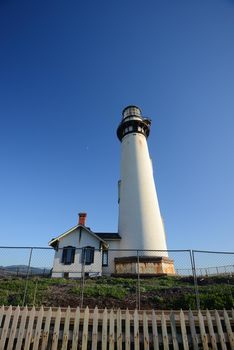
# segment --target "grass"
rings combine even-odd
[[[79,305],[81,292],[81,282],[78,280],[74,280],[43,278],[31,278],[27,281],[20,278],[5,278],[0,280],[0,305],[22,305],[25,288],[27,288],[25,303],[28,305],[65,306],[69,305],[74,306]],[[142,308],[173,309],[187,308],[196,309],[196,304],[193,279],[189,278],[175,276],[173,277],[164,277],[141,279],[140,282],[141,304]],[[103,307],[107,306],[116,307],[126,307],[133,308],[135,304],[138,285],[137,279],[125,278],[100,277],[95,279],[88,279],[85,281],[84,296],[84,305]],[[201,308],[218,309],[226,308],[230,310],[233,306],[234,286],[234,277],[208,277],[198,280]]]

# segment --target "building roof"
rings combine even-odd
[[[110,232],[112,233],[104,232],[95,232],[96,235],[105,240],[120,240],[121,238],[121,236],[117,233]]]
[[[62,238],[69,234],[75,230],[80,227],[82,228],[90,234],[96,238],[100,241],[102,241],[105,245],[106,243],[103,239],[93,232],[88,228],[82,225],[78,224],[55,238],[53,238],[47,243],[51,246],[54,246],[58,240],[59,241]]]
[[[91,231],[88,227],[78,224],[55,238],[53,238],[47,243],[51,246],[54,247],[59,240],[69,234],[75,230],[80,227],[82,228],[88,233],[93,236],[106,245],[108,245],[106,241],[111,240],[117,240],[121,239],[121,238],[118,233],[98,233]]]

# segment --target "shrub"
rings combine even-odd
[[[124,288],[120,286],[102,285],[98,285],[93,287],[90,286],[86,286],[84,290],[84,295],[88,297],[112,297],[118,299],[123,300],[127,293],[125,289]]]

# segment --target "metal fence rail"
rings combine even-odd
[[[67,306],[68,302],[73,306],[110,307],[122,307],[126,305],[130,308],[144,309],[155,308],[160,309],[201,308],[233,308],[234,290],[234,252],[219,252],[188,250],[149,251],[109,249],[107,253],[100,249],[89,250],[81,249],[67,250],[64,254],[64,249],[55,250],[51,248],[31,247],[0,247],[0,305],[30,305]],[[174,272],[167,275],[159,270],[164,262],[158,265],[155,258],[161,256],[168,258],[169,264],[173,265]],[[123,267],[121,263],[122,256],[125,261],[125,273],[121,273]],[[116,257],[119,258],[117,268]],[[126,257],[130,259],[128,264]]]

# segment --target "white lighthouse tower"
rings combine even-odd
[[[170,273],[174,273],[173,261],[168,259],[166,240],[163,222],[160,212],[154,180],[152,163],[148,150],[147,139],[149,135],[151,122],[149,119],[143,117],[140,109],[136,106],[127,106],[122,113],[122,120],[117,130],[117,135],[121,143],[121,178],[119,182],[119,212],[118,231],[121,237],[120,249],[132,249],[140,251],[140,256],[144,273],[168,273],[168,267]],[[123,251],[119,258],[115,259],[116,270],[120,272],[131,272],[137,257]],[[122,266],[125,262],[125,268]]]

